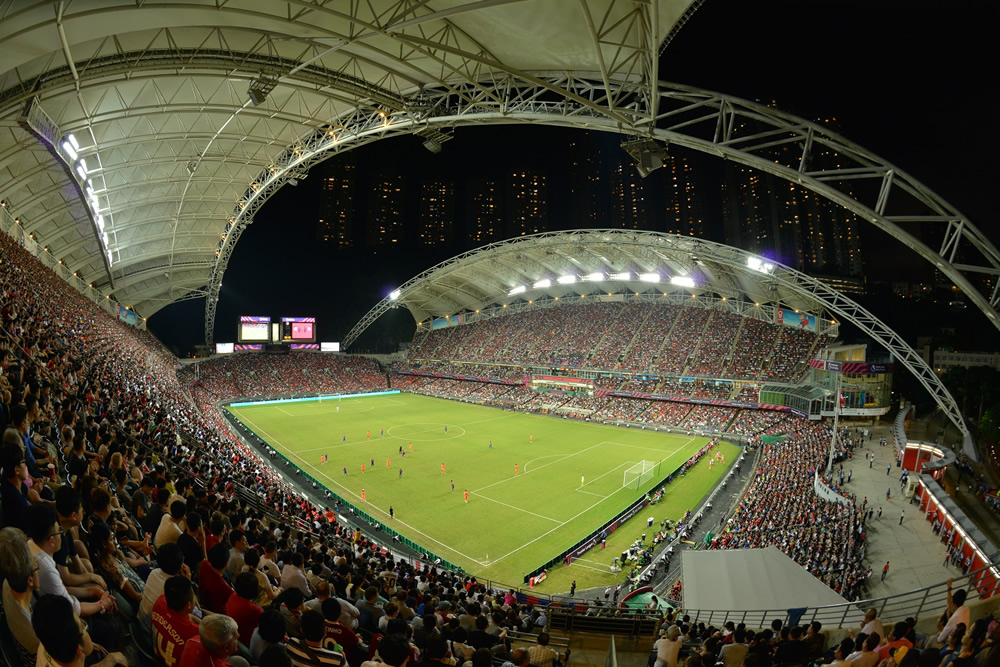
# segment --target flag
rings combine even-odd
[[[712,530],[708,531],[704,539],[704,543],[707,545],[711,545],[712,537],[713,539],[713,535]]]

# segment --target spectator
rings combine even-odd
[[[31,623],[33,593],[37,587],[36,563],[29,550],[24,532],[10,526],[0,531],[0,572],[4,577],[2,596],[2,603],[8,628],[15,641],[23,666],[30,667],[35,665],[39,642]]]
[[[281,586],[286,589],[293,587],[298,588],[303,593],[304,597],[311,597],[312,593],[309,585],[302,568],[304,560],[301,553],[296,552],[291,555],[290,561],[286,563],[281,573]]]
[[[94,649],[94,644],[76,613],[72,604],[62,595],[42,595],[35,605],[32,617],[32,626],[41,646],[38,651],[37,665],[81,666]],[[90,667],[113,667],[117,665],[127,665],[127,660],[122,653],[112,652],[100,661],[95,663]]]
[[[965,590],[959,590],[953,594],[952,589],[953,579],[949,578],[947,582],[947,591],[948,595],[947,604],[947,621],[938,636],[937,639],[939,643],[946,644],[949,637],[959,623],[964,623],[968,629],[970,622],[970,609],[964,605],[967,594]]]
[[[225,614],[233,618],[237,623],[240,629],[240,641],[245,645],[249,646],[253,631],[257,626],[263,610],[254,601],[259,593],[257,580],[253,573],[244,572],[236,576],[234,587],[235,594],[231,595],[226,603]]]
[[[213,614],[205,617],[199,624],[199,635],[186,641],[180,660],[179,667],[249,667],[249,663],[237,655],[239,636],[236,620],[222,614]]]
[[[208,553],[208,558],[201,563],[199,567],[198,588],[199,592],[198,597],[201,604],[205,609],[217,613],[223,613],[229,598],[234,592],[228,583],[224,580],[223,575],[229,556],[227,547],[220,543],[212,547]]]
[[[302,638],[292,638],[287,645],[287,651],[294,667],[317,667],[323,665],[341,666],[348,664],[343,654],[324,648],[323,643],[325,632],[325,622],[322,615],[314,611],[308,610],[303,613],[301,617]]]
[[[654,667],[677,667],[678,658],[682,643],[680,639],[680,628],[676,625],[672,625],[665,631],[661,631],[660,636],[654,643],[653,647],[656,652],[656,659]]]
[[[278,646],[284,649],[286,637],[285,632],[285,624],[279,610],[272,607],[263,610],[259,619],[258,626],[254,629],[249,646],[251,656],[260,663],[262,654],[270,647]]]
[[[198,624],[191,619],[191,615],[195,608],[194,588],[186,576],[171,576],[162,585],[163,592],[152,606],[151,613],[152,642],[155,654],[167,665],[172,665],[183,653],[185,643],[199,634]]]

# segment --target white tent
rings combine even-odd
[[[848,601],[823,583],[773,545],[764,549],[691,551],[682,552],[684,610],[699,621],[719,625],[727,620],[746,623],[748,627],[766,627],[776,618],[786,621],[799,619],[802,608],[809,609],[802,616],[804,621],[812,620],[812,609],[834,605],[849,605]],[[844,606],[826,611],[818,619],[826,625],[843,622],[843,626],[858,625],[865,614],[855,607]]]

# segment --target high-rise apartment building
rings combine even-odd
[[[350,156],[344,155],[332,162],[325,171],[321,191],[319,211],[318,241],[332,243],[341,248],[351,248],[355,246],[354,231],[357,214],[356,189],[356,164]]]
[[[609,182],[602,169],[600,143],[594,140],[589,131],[583,131],[573,134],[568,146],[567,153],[569,160],[569,217],[574,228],[595,228],[605,224],[603,214],[605,194]]]
[[[649,178],[657,178],[657,187],[663,187],[666,232],[701,238],[708,238],[708,232],[704,213],[703,188],[697,181],[693,161],[687,156],[670,154],[661,169],[653,173]]]
[[[522,236],[547,231],[548,225],[548,202],[547,177],[544,173],[525,169],[515,169],[510,173],[508,186],[509,236]]]
[[[645,181],[638,173],[631,158],[622,153],[612,165],[609,180],[610,226],[631,229],[650,229],[650,223]]]
[[[430,246],[438,246],[453,242],[453,230],[455,214],[455,186],[452,181],[441,179],[423,180],[420,185],[419,212],[419,244]]]
[[[466,220],[466,224],[469,241],[474,245],[479,246],[500,240],[503,234],[503,188],[499,179],[474,179],[467,184],[468,200],[468,212]]]
[[[404,243],[404,194],[401,175],[396,170],[385,170],[375,173],[370,184],[368,212],[368,221],[366,227],[366,238],[368,246],[375,247],[396,245]]]

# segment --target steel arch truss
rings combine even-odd
[[[552,247],[573,248],[575,252],[586,253],[588,247],[613,245],[624,249],[630,259],[659,258],[661,264],[699,266],[697,273],[704,278],[707,268],[712,270],[723,287],[719,292],[714,283],[700,284],[690,291],[706,302],[714,299],[710,293],[725,294],[738,285],[757,285],[759,293],[776,295],[775,304],[790,301],[810,304],[825,315],[831,313],[841,320],[851,322],[892,353],[897,360],[912,373],[963,435],[965,453],[975,459],[979,458],[957,403],[940,379],[918,353],[909,346],[903,338],[861,305],[818,280],[786,266],[776,264],[770,273],[748,268],[748,259],[757,256],[740,249],[696,238],[655,232],[643,232],[605,229],[542,233],[488,245],[478,250],[461,254],[419,274],[399,287],[395,298],[385,297],[357,323],[343,340],[344,348],[349,347],[363,331],[388,310],[395,307],[409,307],[413,301],[419,306],[428,282],[448,281],[454,274],[480,262],[490,262],[498,255],[509,255],[514,262],[519,252],[552,253]],[[744,302],[742,309],[728,303],[725,309],[747,316],[753,316],[751,308],[755,306],[744,291],[736,300]],[[501,289],[484,298],[484,302],[514,302],[501,284]],[[543,290],[545,294],[539,298],[552,297],[551,290]],[[687,301],[674,298],[673,303]]]
[[[282,184],[330,156],[382,138],[434,128],[505,123],[535,123],[606,131],[645,137],[722,157],[775,175],[809,189],[859,216],[904,244],[946,275],[999,328],[1000,254],[971,221],[921,183],[890,163],[822,126],[768,107],[712,92],[661,82],[651,106],[645,86],[564,74],[528,79],[502,73],[477,81],[422,88],[409,97],[402,110],[357,108],[306,136],[285,151],[251,183],[233,209],[226,238],[220,242],[219,257],[212,274],[206,306],[206,340],[212,340],[219,288],[235,242],[258,209]],[[932,225],[940,242],[937,250],[919,240],[909,230],[918,225]]]

